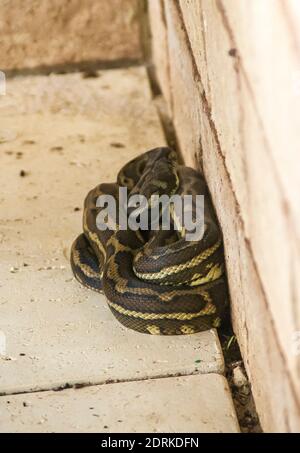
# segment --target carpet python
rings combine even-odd
[[[106,184],[102,183],[89,192],[84,202],[83,219],[83,232],[74,242],[71,249],[71,267],[76,278],[83,286],[105,294],[109,308],[114,315],[124,326],[143,333],[167,335],[190,334],[219,326],[224,316],[228,301],[228,296],[224,265],[222,237],[203,176],[195,170],[179,164],[176,153],[169,148],[165,147],[150,150],[127,163],[119,172],[116,183]],[[97,217],[105,207],[98,207],[97,199],[101,195],[112,195],[118,208],[120,203],[119,194],[119,187],[126,187],[129,195],[142,194],[149,201],[153,195],[204,195],[204,233],[202,239],[197,241],[187,241],[185,228],[177,229],[175,215],[170,215],[171,225],[169,230],[162,229],[145,231],[119,228],[120,214],[117,215],[114,229],[98,230]]]

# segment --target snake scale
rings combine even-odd
[[[84,203],[83,218],[83,232],[74,242],[71,249],[71,266],[76,279],[86,287],[105,294],[110,309],[114,315],[124,326],[143,333],[167,335],[190,334],[219,326],[226,311],[228,296],[224,265],[222,237],[203,176],[193,169],[179,164],[176,153],[169,148],[163,147],[151,150],[128,162],[119,172],[116,183],[100,184],[88,193]],[[118,227],[119,216],[114,229],[98,230],[96,218],[104,207],[98,207],[97,200],[100,195],[112,195],[119,205],[119,187],[126,187],[129,195],[142,194],[149,200],[154,193],[159,196],[177,194],[204,195],[204,234],[201,240],[195,241],[186,240],[184,228],[178,231],[175,227],[175,220],[172,216],[171,228],[145,231],[128,229],[123,230]]]

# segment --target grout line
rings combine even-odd
[[[0,392],[0,398],[9,396],[22,395],[52,391],[55,392],[59,392],[64,390],[71,389],[77,390],[88,387],[108,385],[134,382],[138,382],[161,379],[181,377],[209,375],[216,375],[225,377],[223,373],[219,373],[215,371],[202,373],[195,371],[188,371],[184,372],[180,372],[167,374],[159,374],[155,376],[147,376],[139,378],[131,378],[109,379],[102,381],[86,381],[82,382],[78,381],[71,382],[67,382],[63,384],[52,385],[43,387],[43,386],[32,389],[16,390],[9,390]]]
[[[52,73],[61,74],[71,73],[83,71],[91,71],[115,69],[124,69],[132,67],[142,66],[144,63],[142,59],[118,59],[114,60],[89,60],[70,63],[60,63],[52,65],[42,65],[30,68],[31,67],[26,67],[11,69],[0,68],[5,74],[7,79],[18,76],[29,76],[48,75]]]

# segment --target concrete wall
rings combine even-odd
[[[231,295],[233,324],[252,385],[256,404],[265,431],[300,431],[300,340],[300,332],[300,153],[300,3],[292,0],[148,0],[152,36],[152,49],[157,79],[165,97],[176,128],[179,144],[187,164],[202,168],[206,177],[223,231],[229,283]]]
[[[0,0],[0,69],[5,70],[15,68],[30,68],[43,65],[50,66],[83,61],[127,59],[135,59],[140,57],[138,10],[139,0],[50,0]]]

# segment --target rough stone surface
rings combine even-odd
[[[172,104],[170,80],[170,63],[167,33],[165,9],[163,0],[152,0],[148,2],[149,16],[152,37],[151,42],[151,52],[152,64],[154,64],[156,79],[160,87],[166,102],[168,115],[172,115]]]
[[[235,433],[240,432],[227,383],[223,376],[212,374],[194,376],[180,377],[125,383],[96,386],[80,389],[73,389],[56,392],[46,392],[12,396],[4,396],[0,398],[0,414],[1,419],[0,432],[102,432],[106,433],[125,432],[135,433],[140,432],[170,432],[174,433],[187,432],[202,432],[217,433],[226,432]]]
[[[299,54],[299,31],[296,25],[300,10],[294,1],[278,2],[253,0],[249,8],[249,1],[189,0],[174,2],[164,0],[166,22],[155,26],[162,26],[167,34],[173,119],[182,154],[186,163],[202,168],[206,177],[224,235],[225,253],[232,304],[233,322],[252,387],[263,428],[267,431],[300,431],[300,357],[299,352],[300,310],[300,288],[298,275],[300,271],[299,200],[299,179],[297,175],[299,156]]]
[[[4,70],[16,68],[30,68],[44,65],[49,66],[86,61],[91,61],[125,59],[135,59],[141,56],[139,37],[138,10],[138,0],[52,0],[51,2],[35,0],[1,0],[0,17],[0,69]]]

